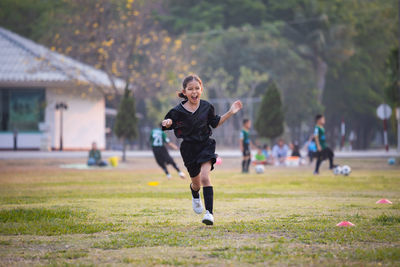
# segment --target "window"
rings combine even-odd
[[[38,131],[38,124],[44,121],[45,99],[45,89],[13,89],[0,89],[0,131]]]

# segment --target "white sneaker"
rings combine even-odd
[[[168,180],[172,178],[171,174],[167,174],[166,176]]]
[[[214,221],[213,213],[212,215],[207,209],[206,212],[203,218],[202,223],[206,224],[207,225],[213,225]]]
[[[201,200],[201,199],[200,195],[199,198],[192,198],[192,206],[195,213],[200,214],[203,212],[203,208]]]
[[[177,174],[181,177],[179,178],[185,179],[185,174],[181,171]]]

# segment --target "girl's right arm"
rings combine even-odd
[[[162,126],[166,128],[170,128],[173,122],[171,119],[166,119],[162,121]]]
[[[242,104],[240,100],[236,100],[231,106],[228,112],[227,112],[223,115],[222,115],[218,124],[217,127],[221,125],[229,118],[233,115],[235,114],[243,108]]]

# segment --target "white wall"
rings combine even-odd
[[[13,147],[13,134],[11,133],[0,133],[0,148],[3,149],[12,149]]]
[[[95,91],[89,92],[88,89],[66,88],[48,88],[46,91],[46,97],[47,105],[45,114],[46,122],[49,126],[49,135],[51,147],[55,149],[59,149],[60,129],[60,111],[55,109],[56,103],[61,101],[67,103],[68,109],[63,111],[63,149],[68,150],[89,149],[93,141],[97,142],[98,148],[105,149],[105,101],[103,95]]]
[[[17,138],[17,149],[39,149],[40,147],[42,134],[39,132],[37,133],[18,133]],[[14,143],[13,133],[1,133],[0,136],[0,148],[3,149],[13,149]]]

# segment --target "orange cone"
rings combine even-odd
[[[335,226],[342,227],[355,226],[354,224],[348,221],[343,221],[339,223]]]
[[[381,199],[377,201],[376,204],[392,204],[392,202],[390,200],[386,199]]]

